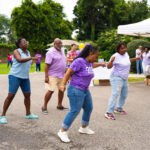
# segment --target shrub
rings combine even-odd
[[[111,29],[113,30],[104,31],[106,32],[101,32],[97,41],[96,42],[97,45],[100,51],[100,56],[104,58],[104,59],[108,61],[109,60],[111,55],[115,53],[115,48],[117,43],[121,41],[122,42],[123,42],[127,43],[131,41],[135,38],[136,38],[138,37],[134,37],[123,35],[117,35],[117,30],[115,29]]]
[[[107,61],[109,60],[112,54],[112,52],[111,54],[109,50],[104,50],[106,51],[100,51],[100,54],[99,59],[103,59]]]
[[[0,48],[2,48],[15,49],[16,48],[15,44],[12,44],[0,43]]]
[[[135,57],[135,52],[136,50],[140,45],[143,46],[143,50],[146,46],[150,47],[150,42],[144,40],[136,39],[138,40],[134,40],[127,44],[127,51],[130,57],[131,58]],[[131,70],[132,72],[136,73],[136,62],[133,62],[131,66]]]

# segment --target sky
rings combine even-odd
[[[12,10],[14,10],[12,9],[21,5],[21,1],[23,0],[0,0],[0,14],[3,14],[10,18]],[[64,13],[66,14],[67,18],[67,19],[71,21],[74,16],[73,13],[73,9],[76,4],[77,0],[53,0],[62,4],[64,8]],[[43,0],[31,0],[35,3],[38,3]]]
[[[23,0],[0,0],[0,14],[3,14],[10,18],[11,14],[11,11],[14,10],[12,9],[21,5],[21,1]],[[67,18],[67,19],[71,21],[74,16],[73,13],[74,6],[76,5],[77,0],[53,0],[62,4],[64,8],[64,13],[66,14]],[[34,3],[38,3],[39,2],[43,0],[33,0]],[[150,5],[150,0],[148,0],[148,4]]]

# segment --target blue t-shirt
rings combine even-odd
[[[23,63],[19,63],[13,56],[13,63],[9,73],[9,75],[12,75],[16,77],[24,79],[28,79],[29,77],[29,72],[31,65],[32,60],[31,62],[31,60]],[[28,50],[26,55],[26,53],[24,53],[20,48],[16,50],[19,52],[19,53],[22,59],[23,58],[27,58],[31,57],[30,54],[30,53]]]

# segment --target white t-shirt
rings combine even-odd
[[[150,50],[148,53],[144,52],[142,56],[143,56],[143,62],[144,66],[150,65]]]
[[[119,76],[125,80],[127,79],[129,74],[130,68],[131,63],[130,60],[129,56],[127,52],[123,55],[122,55],[117,52],[113,55],[112,56],[112,57],[115,56],[115,61],[114,59],[113,66],[114,66],[113,69],[112,74]]]
[[[140,49],[136,49],[136,58],[139,57],[141,57],[142,54]],[[138,56],[139,51],[140,53]]]

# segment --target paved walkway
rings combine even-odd
[[[25,111],[23,101],[23,97],[21,91],[19,90],[7,114],[8,124],[6,125],[0,125],[0,150],[150,150],[150,118],[149,120],[150,113],[150,87],[146,86],[143,82],[137,83],[129,83],[129,95],[126,102],[124,109],[127,111],[128,115],[124,116],[116,115],[116,121],[104,119],[104,114],[107,108],[109,98],[111,94],[111,86],[101,86],[89,87],[92,94],[94,107],[91,119],[90,126],[97,134],[89,136],[85,135],[81,135],[77,132],[80,125],[82,111],[73,124],[69,132],[69,136],[72,141],[71,143],[67,144],[60,142],[57,136],[57,132],[59,129],[64,118],[68,111],[68,110],[63,111],[59,111],[56,109],[57,101],[57,90],[54,94],[48,106],[49,115],[42,115],[41,108],[46,90],[44,88],[44,73],[34,73],[30,75],[31,82],[32,96],[32,112],[40,116],[38,120],[24,120]],[[2,75],[0,78],[0,113],[2,110],[2,106],[5,98],[6,98],[8,90],[8,79],[7,75]],[[64,102],[64,106],[69,107],[68,99],[65,92]]]

